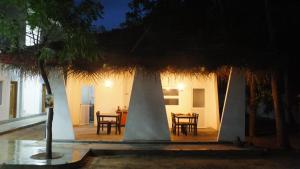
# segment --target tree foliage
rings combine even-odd
[[[2,0],[0,3],[0,8],[2,8],[0,15],[0,28],[1,26],[0,36],[2,40],[1,47],[2,52],[12,53],[13,52],[21,52],[30,53],[27,55],[34,57],[39,60],[41,59],[51,63],[66,64],[78,59],[94,60],[97,56],[97,42],[94,38],[94,33],[92,27],[93,21],[94,21],[102,17],[102,10],[103,8],[99,1],[95,0],[87,0],[79,1],[67,0],[63,1],[57,0]],[[33,47],[27,47],[24,45],[25,25],[26,23],[32,30],[37,29],[41,30],[41,36],[38,44],[36,40]],[[27,34],[26,36],[31,36]]]
[[[219,60],[221,64],[231,64],[236,66],[251,67],[255,69],[280,69],[287,68],[289,64],[293,63],[296,57],[299,52],[296,50],[294,40],[299,37],[297,19],[300,15],[299,11],[300,5],[296,0],[278,3],[273,1],[249,0],[244,1],[234,0],[230,1],[218,0],[208,0],[204,1],[194,0],[132,0],[130,4],[131,11],[127,13],[127,21],[123,24],[127,27],[141,26],[146,28],[151,27],[150,33],[153,39],[158,39],[157,41],[162,46],[166,43],[170,46],[179,42],[181,43],[175,49],[187,47],[201,49],[205,50],[214,49],[211,53],[215,52],[211,58],[216,61]],[[222,49],[224,54],[221,60],[218,56],[218,49]],[[270,45],[270,36],[272,36],[272,45]],[[260,64],[256,64],[259,59]]]

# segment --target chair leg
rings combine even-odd
[[[175,124],[172,128],[173,135],[174,133],[176,136],[176,127]]]
[[[99,135],[100,126],[101,125],[97,124],[97,134]]]

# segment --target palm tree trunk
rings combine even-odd
[[[280,97],[278,85],[278,72],[272,72],[271,77],[271,85],[272,91],[273,103],[275,114],[276,129],[277,143],[280,148],[289,148],[289,140],[288,136],[286,132],[286,129],[284,115],[283,111],[281,110]]]
[[[54,113],[53,108],[49,108],[49,110],[47,119],[46,132],[46,158],[48,159],[52,159],[52,129],[53,115]],[[40,72],[46,87],[47,93],[50,95],[52,95],[52,91],[50,85],[47,75],[47,74],[45,70],[44,60],[40,60],[39,63]]]
[[[256,95],[256,83],[254,78],[254,74],[252,73],[251,72],[250,87],[250,95],[249,112],[249,131],[250,143],[253,143],[253,139],[255,138],[256,134],[255,130],[256,122],[256,103],[255,99]]]

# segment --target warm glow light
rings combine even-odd
[[[113,82],[110,80],[105,80],[104,85],[106,87],[111,88],[113,86]]]
[[[177,89],[180,91],[183,91],[185,88],[185,84],[184,83],[180,83],[177,85]]]

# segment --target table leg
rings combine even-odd
[[[107,126],[107,134],[110,134],[111,132],[111,123],[108,123]]]

